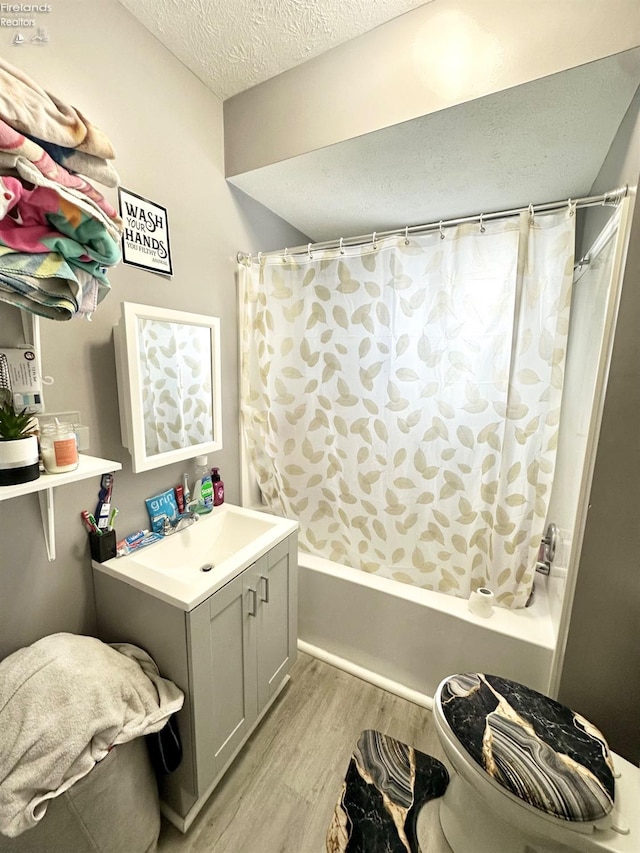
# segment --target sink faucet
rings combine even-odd
[[[193,510],[188,510],[180,516],[173,530],[175,533],[190,526],[199,520],[200,516],[198,513]]]
[[[200,517],[198,513],[189,509],[188,511],[180,515],[174,524],[172,524],[168,516],[164,516],[161,533],[164,537],[169,536],[186,528],[198,521]]]
[[[176,532],[169,518],[166,514],[163,519],[162,527],[160,531],[163,536],[168,536]]]

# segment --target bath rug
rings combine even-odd
[[[416,833],[418,815],[425,803],[444,794],[449,780],[448,772],[440,761],[378,731],[366,730],[360,736],[353,753],[327,835],[326,853],[421,853]]]

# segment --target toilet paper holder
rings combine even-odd
[[[542,538],[535,569],[540,573],[546,575],[550,575],[551,565],[555,557],[559,538],[558,527],[552,522],[547,527],[544,538]]]

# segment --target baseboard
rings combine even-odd
[[[371,684],[429,710],[433,709],[433,697],[414,690],[394,680],[385,677],[371,670],[365,668],[347,659],[334,654],[322,648],[298,639],[297,645],[299,650],[365,681]]]

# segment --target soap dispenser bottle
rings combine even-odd
[[[213,489],[213,506],[220,506],[224,501],[224,483],[221,479],[219,471],[219,468],[215,467],[211,469],[211,474]]]
[[[211,510],[213,506],[213,489],[211,477],[208,465],[208,460],[206,456],[198,456],[195,460],[194,476],[195,480],[193,499],[198,510],[207,512]]]

